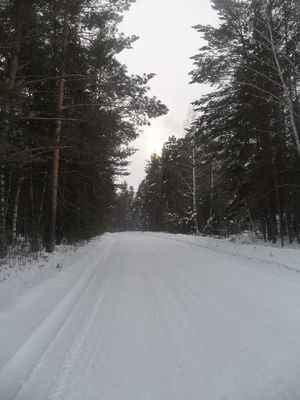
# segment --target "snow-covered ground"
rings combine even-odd
[[[144,234],[179,241],[206,248],[232,255],[252,260],[257,261],[260,269],[262,268],[261,261],[271,264],[280,268],[286,268],[298,271],[300,272],[300,246],[296,241],[292,244],[286,243],[284,248],[281,248],[280,242],[273,244],[269,242],[265,243],[262,239],[257,238],[254,234],[248,232],[238,235],[233,235],[226,239],[221,239],[204,236],[198,236],[179,234],[158,233],[146,232]]]
[[[226,400],[300,400],[300,251],[296,249],[283,249],[231,241],[163,234],[125,233],[104,236],[75,251],[58,251],[47,260],[37,261],[32,265],[0,270],[0,400],[38,400]],[[56,267],[62,263],[62,269]]]

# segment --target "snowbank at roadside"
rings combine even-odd
[[[291,245],[281,248],[279,244],[271,245],[246,233],[244,234],[232,236],[229,238],[223,239],[201,236],[196,236],[180,234],[145,232],[145,234],[178,241],[183,242],[226,253],[227,254],[257,261],[262,261],[266,263],[275,265],[279,267],[283,267],[300,272],[300,245],[295,243]]]

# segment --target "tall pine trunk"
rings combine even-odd
[[[22,7],[22,3],[16,0],[15,5],[16,9],[15,22],[15,44],[12,56],[10,61],[9,78],[9,85],[10,89],[13,89],[15,85],[19,63],[19,59],[21,47],[21,19]]]
[[[10,90],[12,90],[15,88],[18,69],[19,67],[19,58],[21,46],[21,38],[22,34],[21,29],[22,3],[17,0],[14,3],[15,13],[14,18],[11,19],[11,23],[14,27],[14,46],[9,64],[8,77],[6,81]],[[8,243],[6,224],[7,209],[6,204],[7,199],[6,186],[6,166],[5,155],[4,153],[2,161],[0,165],[0,257],[4,257],[7,252],[7,241]],[[12,111],[9,108],[8,112]]]
[[[65,73],[66,53],[68,41],[69,21],[69,11],[67,2],[65,2],[64,7],[63,33],[62,35],[61,62],[59,70],[58,90],[57,97],[57,117],[54,138],[54,148],[52,164],[51,185],[50,212],[49,231],[48,235],[47,252],[53,252],[55,243],[56,231],[57,203],[58,182],[59,174],[60,145],[62,129],[62,117],[64,101],[65,83]]]

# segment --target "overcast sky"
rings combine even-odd
[[[191,27],[198,24],[207,24],[216,25],[217,17],[210,5],[210,0],[137,0],[126,14],[120,28],[126,35],[139,35],[139,40],[134,43],[134,48],[123,52],[119,57],[128,67],[129,73],[155,73],[156,77],[151,80],[151,94],[157,96],[170,110],[167,116],[152,120],[151,126],[144,128],[140,137],[132,145],[140,150],[131,158],[131,164],[129,168],[131,175],[125,178],[136,189],[143,178],[145,165],[153,152],[160,152],[162,144],[172,135],[179,137],[184,135],[184,123],[191,107],[190,103],[201,96],[208,89],[199,85],[189,85],[190,78],[188,74],[193,68],[191,57],[197,53],[198,48],[202,45],[200,35]]]

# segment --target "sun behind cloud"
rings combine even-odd
[[[163,144],[163,141],[158,137],[154,135],[151,135],[147,141],[147,145],[146,143],[147,149],[147,155],[151,156],[154,153],[161,155],[162,148]]]

